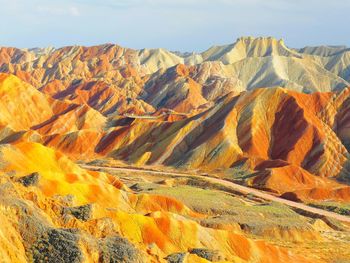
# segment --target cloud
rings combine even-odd
[[[80,12],[78,8],[76,7],[73,6],[69,7],[69,13],[74,16],[80,16]]]
[[[69,6],[65,7],[59,6],[46,6],[40,5],[35,9],[40,13],[41,13],[58,16],[71,16],[76,17],[81,15],[81,14],[78,8],[74,6]]]

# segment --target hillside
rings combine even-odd
[[[157,262],[173,263],[214,262],[329,262],[336,263],[349,261],[350,226],[348,222],[350,195],[350,55],[348,47],[319,46],[297,49],[289,47],[284,41],[271,38],[241,37],[233,44],[212,47],[201,53],[184,53],[158,49],[136,50],[108,44],[89,47],[79,46],[28,49],[0,48],[0,218],[0,254],[2,262]],[[298,208],[301,204],[320,209],[315,214],[312,209]],[[249,191],[240,191],[240,186]]]

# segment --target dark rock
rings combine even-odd
[[[298,195],[292,192],[287,192],[285,193],[280,196],[281,198],[286,199],[292,201],[301,203],[303,201],[297,196]]]
[[[185,258],[186,253],[174,253],[169,255],[164,259],[166,259],[168,263],[183,263]]]
[[[142,258],[141,254],[127,239],[117,236],[110,237],[100,240],[100,257],[99,262],[104,263],[137,263],[146,262]]]
[[[87,221],[92,218],[92,211],[93,207],[92,204],[86,204],[88,205],[84,205],[75,207],[65,207],[64,210],[64,214],[70,214],[79,219],[83,221]]]
[[[18,181],[22,184],[27,187],[33,185],[34,186],[38,184],[39,180],[39,173],[35,172],[34,173],[24,176],[18,179]]]
[[[48,229],[48,231],[41,236],[34,244],[31,249],[34,262],[62,263],[75,263],[82,262],[83,258],[82,253],[79,248],[78,243],[78,236],[76,230],[60,229]]]
[[[207,260],[215,262],[215,261],[219,261],[223,259],[224,258],[220,255],[219,251],[215,250],[208,249],[204,248],[195,248],[189,251],[189,252]]]
[[[19,131],[21,132],[16,132],[12,134],[11,134],[0,141],[0,144],[9,144],[14,142],[20,139],[26,132],[27,131]]]

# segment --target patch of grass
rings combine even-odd
[[[162,195],[172,197],[182,202],[194,210],[215,217],[215,220],[221,221],[220,215],[224,217],[226,222],[229,215],[229,220],[243,225],[248,225],[253,228],[255,227],[278,226],[286,228],[293,227],[304,228],[308,223],[307,219],[301,216],[288,207],[282,204],[272,202],[266,203],[247,201],[242,197],[233,196],[224,192],[210,189],[201,189],[196,187],[186,185],[171,187],[163,187],[146,191],[149,193]]]
[[[244,205],[244,203],[237,198],[235,198],[227,194],[218,191],[212,190],[202,189],[190,186],[184,185],[169,188],[165,187],[158,188],[149,192],[156,194],[172,197],[184,203],[191,208],[199,212],[230,213],[232,208]]]
[[[106,166],[108,165],[108,161],[103,159],[96,159],[91,161],[87,163],[86,163],[87,165],[98,166]],[[84,162],[85,161],[78,161],[77,163],[81,164],[85,164]]]
[[[326,202],[310,203],[309,205],[314,207],[337,213],[343,215],[350,215],[350,203],[343,203],[331,201],[324,201]]]
[[[236,181],[240,181],[244,182],[245,180],[255,176],[255,172],[254,171],[249,169],[244,163],[240,164],[237,164],[231,168],[225,169],[224,174],[224,178],[227,179]]]

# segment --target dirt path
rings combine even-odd
[[[350,223],[350,217],[345,216],[318,208],[311,207],[307,205],[300,203],[295,202],[281,198],[275,196],[259,190],[244,186],[225,180],[202,175],[195,175],[182,173],[166,172],[140,169],[132,168],[110,167],[99,166],[81,165],[82,168],[89,169],[102,169],[116,171],[145,173],[152,174],[167,175],[183,177],[194,177],[204,179],[209,182],[223,185],[223,186],[232,188],[234,190],[243,194],[251,194],[255,196],[263,199],[280,203],[287,205],[294,208],[300,209],[307,212],[331,218],[344,222]]]

